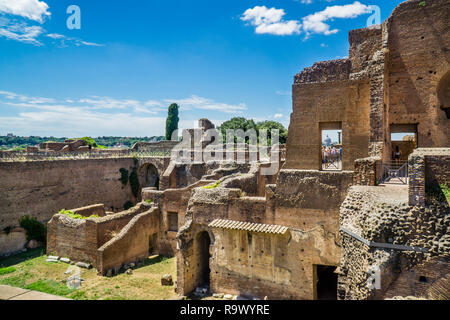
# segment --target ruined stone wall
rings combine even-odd
[[[84,220],[80,219],[73,219],[65,215],[57,214],[52,218],[47,225],[47,255],[57,255],[63,257],[67,257],[74,261],[88,262],[96,266],[97,260],[97,250],[98,246],[97,237],[97,227],[94,219],[88,219]]]
[[[408,193],[407,186],[392,186],[382,187],[352,186],[341,208],[340,213],[340,226],[352,232],[372,244],[367,244],[341,230],[342,246],[342,255],[340,267],[338,294],[340,299],[382,299],[388,296],[387,292],[391,286],[395,286],[396,280],[403,277],[419,264],[435,258],[448,256],[450,247],[450,235],[447,231],[448,211],[448,204],[444,204],[422,207],[408,205]],[[370,274],[370,270],[380,268],[381,282],[381,289],[368,288]],[[380,247],[380,244],[385,246],[392,245],[408,246],[428,250],[426,253],[412,250],[404,250]],[[407,295],[414,295],[415,283],[409,282],[409,287]],[[407,288],[405,284],[401,285],[402,279],[396,286]]]
[[[353,181],[353,185],[359,185],[374,186],[377,184],[379,177],[379,172],[377,172],[378,165],[382,158],[376,157],[367,157],[369,158],[357,159],[355,162],[355,171]]]
[[[148,209],[148,205],[142,203],[137,206],[123,212],[99,218],[75,219],[63,214],[55,214],[47,225],[47,253],[69,258],[74,261],[90,262],[94,267],[98,267],[98,262],[97,249],[121,232],[122,229],[137,215]]]
[[[20,217],[27,215],[35,217],[42,222],[50,220],[53,214],[62,209],[78,208],[96,203],[103,203],[111,212],[122,208],[127,201],[137,202],[128,183],[125,187],[120,180],[121,176],[120,169],[125,168],[131,173],[133,167],[141,165],[148,162],[155,163],[161,173],[166,165],[164,158],[151,158],[139,159],[137,165],[131,156],[130,158],[89,159],[42,161],[34,161],[0,162],[0,200],[0,229],[9,226],[18,226]]]
[[[26,237],[26,233],[24,229],[19,227],[15,227],[17,228],[12,228],[7,232],[3,230],[0,231],[0,256],[14,253],[19,252],[23,249],[25,244],[27,241]]]
[[[450,150],[447,148],[420,148],[410,155],[408,163],[409,179],[409,204],[413,206],[416,205],[424,205],[432,200],[433,193],[439,192],[439,185],[444,184],[449,185],[450,183],[448,175],[450,164]],[[440,196],[435,194],[434,194],[434,196]]]
[[[394,10],[387,22],[389,58],[388,63],[389,109],[389,118],[390,124],[418,124],[418,147],[450,147],[450,126],[444,110],[441,110],[438,99],[438,85],[440,81],[450,70],[448,45],[450,41],[450,35],[448,31],[450,18],[450,3],[446,0],[427,1],[425,6],[419,6],[420,0],[410,0],[402,3]]]
[[[402,297],[413,296],[419,298],[434,300],[450,300],[450,289],[449,285],[450,277],[450,256],[440,258],[433,258],[412,268],[407,272],[401,273],[390,285],[383,297],[383,298],[388,299],[398,297]]]
[[[294,170],[281,170],[278,176],[277,186],[266,186],[266,198],[243,196],[240,188],[226,188],[227,180],[214,189],[195,188],[189,202],[185,225],[178,234],[180,250],[177,254],[178,279],[179,289],[182,294],[188,293],[200,284],[198,278],[202,270],[196,248],[196,237],[200,232],[207,231],[212,243],[209,249],[211,256],[209,263],[211,271],[211,287],[214,292],[228,292],[239,294],[262,296],[266,295],[273,299],[313,299],[316,295],[314,275],[314,265],[338,266],[340,257],[338,209],[352,180],[353,172],[336,173]],[[277,236],[268,236],[263,242],[255,242],[261,235],[257,232],[229,231],[218,228],[210,229],[209,224],[216,219],[220,219],[291,227],[288,241],[282,240]],[[265,246],[277,249],[262,252],[260,246]],[[230,181],[238,178],[233,176]]]
[[[369,92],[370,88],[368,82],[350,81],[335,81],[335,82],[293,84],[293,112],[291,116],[287,146],[286,162],[283,168],[290,169],[304,169],[321,170],[321,150],[322,146],[321,135],[321,130],[332,129],[339,129],[336,127],[341,122],[343,151],[343,170],[354,170],[354,160],[368,156],[370,129],[369,115],[370,109]]]
[[[128,263],[133,263],[148,258],[149,252],[150,236],[159,231],[159,212],[158,208],[154,207],[146,211],[137,215],[113,238],[107,242],[98,249],[98,268],[99,274],[105,275],[110,269],[113,270],[112,274],[116,274],[122,266]]]

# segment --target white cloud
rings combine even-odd
[[[275,114],[274,117],[276,119],[283,118],[283,114],[277,113],[279,114]]]
[[[185,99],[166,99],[165,102],[170,103],[177,103],[183,111],[184,110],[198,109],[205,110],[210,110],[228,113],[242,114],[247,108],[245,104],[243,103],[236,105],[227,104],[223,103],[216,102],[213,100],[196,96],[195,94],[190,97]]]
[[[78,47],[81,46],[95,46],[99,47],[104,46],[104,45],[91,42],[87,42],[82,40],[78,38],[68,37],[64,35],[55,33],[47,34],[46,35],[46,36],[57,41],[58,41],[58,46],[62,48],[68,47],[70,45],[74,45]]]
[[[20,135],[50,135],[71,137],[84,135],[97,136],[109,135],[130,136],[145,136],[160,135],[164,133],[165,121],[169,102],[178,102],[180,106],[194,109],[219,111],[225,113],[239,113],[246,109],[245,104],[232,105],[193,95],[184,99],[145,100],[141,101],[136,99],[123,99],[95,96],[79,99],[70,98],[60,99],[27,96],[8,91],[0,91],[0,108],[8,106],[17,109],[17,115],[11,116],[0,116],[0,128],[6,132],[13,132]],[[184,120],[183,125],[190,125],[185,128],[193,127],[190,120]]]
[[[255,26],[255,33],[260,34],[285,35],[300,34],[301,23],[296,20],[283,20],[283,16],[285,15],[284,9],[268,8],[265,6],[256,6],[250,9],[250,8],[245,11],[241,18],[241,20],[250,22],[251,25]]]
[[[34,0],[0,0],[0,12],[8,14],[18,15],[40,23],[44,22],[45,18],[52,14],[48,11],[49,7],[44,1]]]
[[[37,38],[46,31],[40,26],[30,26],[25,23],[23,23],[8,19],[0,17],[0,37],[4,37],[8,39],[15,40],[20,42],[29,43],[34,45],[41,46],[42,44]]]
[[[303,29],[307,35],[315,33],[319,34],[330,35],[340,31],[337,29],[329,29],[331,28],[329,24],[325,23],[327,21],[336,18],[356,18],[357,16],[372,12],[369,6],[364,5],[357,1],[352,4],[344,5],[329,6],[324,10],[307,16],[303,18]]]

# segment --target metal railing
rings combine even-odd
[[[404,184],[408,184],[408,162],[404,160],[397,160],[399,161],[383,162],[380,163],[380,178],[379,183],[390,183],[394,182]]]
[[[322,170],[332,170],[330,171],[337,170],[342,170],[342,156],[338,153],[336,154],[332,154],[327,156],[322,159]]]

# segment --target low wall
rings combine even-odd
[[[450,148],[436,148],[430,149],[424,148],[420,148],[410,155],[408,163],[409,177],[409,203],[411,206],[418,205],[423,206],[433,199],[427,199],[435,192],[439,192],[439,185],[443,184],[450,185],[450,180],[448,172],[450,172]]]
[[[148,258],[149,254],[149,242],[152,234],[159,232],[159,212],[158,208],[154,207],[149,210],[137,215],[121,230],[119,234],[100,247],[97,252],[98,256],[98,268],[99,274],[104,275],[108,273],[108,270],[112,270],[112,274],[117,274],[121,267],[125,264],[142,260]]]
[[[142,203],[135,207],[123,212],[99,218],[75,219],[63,214],[55,214],[47,225],[47,253],[63,257],[67,257],[74,261],[90,262],[94,267],[98,267],[97,254],[97,249],[114,237],[137,215],[149,208],[148,205]]]
[[[23,228],[12,228],[8,233],[4,231],[0,231],[0,256],[17,252],[21,251],[25,246],[27,242],[26,233]]]

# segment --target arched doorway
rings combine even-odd
[[[437,93],[439,101],[439,105],[440,109],[446,112],[447,119],[450,119],[450,71],[448,71],[443,77],[440,81],[437,89]]]
[[[140,184],[142,188],[153,187],[158,189],[159,191],[159,174],[157,168],[152,164],[145,164],[139,168],[139,176]]]
[[[209,285],[210,279],[210,254],[209,250],[211,242],[210,236],[209,236],[208,232],[204,231],[197,234],[196,242],[197,272],[197,286],[202,286]]]

